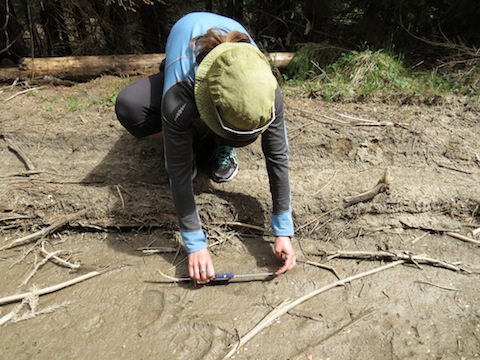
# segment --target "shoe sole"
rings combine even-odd
[[[235,170],[230,177],[229,177],[225,179],[221,179],[217,178],[212,174],[212,180],[217,183],[223,183],[227,182],[231,180],[237,175],[238,171],[238,164]]]

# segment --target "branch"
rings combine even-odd
[[[457,239],[480,246],[480,241],[478,241],[476,240],[463,235],[452,232],[446,232],[446,235],[450,236]]]
[[[8,138],[4,135],[0,135],[0,137],[4,139],[7,144],[8,148],[19,156],[26,166],[28,171],[34,171],[36,168],[32,161],[29,158],[23,151],[20,147],[15,144],[12,140]]]
[[[0,251],[9,249],[27,244],[35,241],[49,235],[66,224],[75,219],[85,212],[81,210],[81,212],[74,214],[69,215],[61,219],[49,226],[41,230],[34,233],[18,239],[13,241],[8,245],[6,245],[0,248]]]
[[[404,263],[404,260],[400,260],[395,262],[352,276],[346,278],[342,280],[340,280],[316,290],[301,297],[294,301],[285,300],[276,308],[269,313],[251,330],[245,335],[238,342],[225,357],[225,359],[232,357],[239,348],[243,346],[261,331],[273,323],[278,318],[286,313],[298,305],[322,293],[339,286],[344,286],[345,284],[364,277],[380,272]]]
[[[387,259],[391,261],[402,260],[413,263],[419,267],[419,264],[426,264],[441,267],[449,270],[461,272],[471,273],[471,272],[452,263],[450,263],[440,260],[427,257],[423,255],[414,255],[404,251],[370,251],[337,251],[330,253],[326,252],[326,257],[330,260],[336,258],[364,259],[369,260]]]
[[[106,272],[93,271],[84,275],[65,282],[35,291],[35,294],[39,295],[39,296],[50,293],[55,292],[62,289],[78,283],[94,277]],[[33,292],[27,292],[25,293],[19,294],[5,297],[0,299],[0,306],[8,303],[17,302],[22,300]]]

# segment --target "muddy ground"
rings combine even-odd
[[[388,105],[381,103],[331,104],[285,89],[286,115],[290,135],[291,183],[299,265],[287,274],[266,281],[240,282],[195,287],[192,283],[165,283],[158,270],[172,276],[187,275],[184,251],[148,254],[142,248],[160,247],[169,252],[179,248],[176,220],[165,173],[161,141],[133,139],[117,122],[108,96],[125,83],[125,79],[105,77],[70,87],[48,86],[13,97],[22,87],[1,87],[0,140],[0,217],[1,247],[65,219],[65,224],[24,244],[0,252],[1,297],[47,288],[98,270],[102,274],[52,293],[2,304],[0,318],[14,317],[1,326],[0,359],[220,359],[266,315],[287,299],[293,300],[342,279],[388,264],[397,256],[408,254],[406,263],[336,286],[294,307],[256,335],[233,355],[235,359],[472,359],[480,357],[480,246],[451,236],[459,234],[479,242],[480,212],[480,123],[478,106],[456,96],[439,105]],[[255,273],[273,271],[280,265],[272,253],[272,237],[268,233],[271,202],[265,168],[259,143],[238,150],[240,173],[230,184],[213,184],[205,169],[194,181],[197,202],[204,225],[209,231],[216,272]],[[368,201],[345,206],[345,199],[372,189],[389,169],[389,188]],[[45,260],[44,250],[80,267],[76,271]],[[440,264],[424,263],[418,255],[445,262]],[[338,257],[338,251],[353,252],[354,258]],[[32,161],[28,171],[24,160]]]

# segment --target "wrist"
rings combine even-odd
[[[180,230],[181,235],[188,253],[196,252],[207,248],[207,234],[204,230],[192,231],[188,231]]]

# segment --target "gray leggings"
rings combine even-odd
[[[115,108],[116,115],[121,124],[133,135],[138,138],[144,137],[158,133],[162,131],[161,109],[164,80],[164,71],[159,72],[159,73],[137,80],[119,92],[116,99]]]

